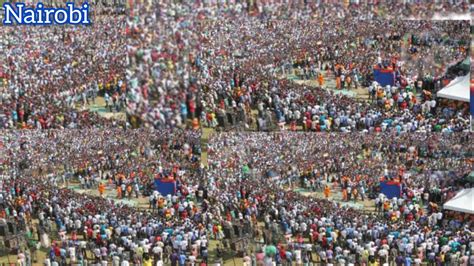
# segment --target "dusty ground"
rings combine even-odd
[[[104,98],[100,96],[96,98],[94,103],[90,102],[89,103],[88,105],[83,105],[79,103],[76,103],[76,108],[79,109],[88,109],[91,111],[96,112],[100,115],[106,118],[113,118],[115,119],[124,121],[126,119],[126,115],[124,111],[118,112],[111,112],[110,109],[106,108],[106,106]]]

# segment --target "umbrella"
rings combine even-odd
[[[247,175],[248,174],[250,173],[250,169],[248,165],[244,165],[242,168],[242,173]]]
[[[267,172],[267,176],[268,178],[277,179],[279,178],[279,174],[276,172],[272,170],[271,170]]]
[[[474,171],[472,172],[468,175],[467,175],[465,179],[467,182],[474,183]]]
[[[275,256],[275,255],[277,251],[276,247],[274,245],[270,245],[266,247],[265,250],[265,255],[269,257]]]

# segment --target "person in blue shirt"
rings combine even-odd
[[[404,261],[404,257],[400,254],[396,257],[395,262],[397,266],[401,266],[403,265],[405,260]]]
[[[18,114],[16,110],[12,110],[11,117],[12,115],[12,120],[15,122],[19,121],[18,120]]]
[[[282,262],[279,252],[278,251],[275,255],[275,261],[277,265],[280,265]]]
[[[286,257],[287,261],[289,264],[290,266],[292,262],[292,253],[290,251],[286,251]]]
[[[54,261],[56,257],[55,255],[54,248],[51,248],[49,253],[49,257],[51,261]]]
[[[179,256],[177,252],[176,253],[176,249],[170,256],[171,265],[173,266],[177,266],[178,264]]]
[[[179,255],[179,264],[180,266],[184,266],[186,262],[186,255],[182,253],[182,254]]]
[[[185,121],[187,118],[188,114],[188,110],[186,104],[187,103],[182,102],[180,105],[180,111],[182,120]]]
[[[454,254],[458,249],[460,247],[460,243],[456,241],[454,241],[450,244],[451,250]]]
[[[398,124],[397,124],[396,128],[397,134],[400,134],[401,132],[402,127]]]

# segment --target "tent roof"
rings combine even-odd
[[[464,67],[468,67],[469,70],[470,68],[471,62],[470,57],[468,57],[460,64]]]
[[[474,188],[469,188],[471,189],[464,189],[457,193],[457,195],[443,205],[444,209],[462,212],[467,213],[474,214]]]
[[[467,75],[462,77],[458,77],[452,81],[444,88],[440,90],[437,94],[438,97],[467,102],[471,101],[470,100],[470,82],[469,75]]]

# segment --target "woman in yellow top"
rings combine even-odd
[[[158,201],[158,208],[160,209],[164,208],[165,202],[164,198],[160,197]]]
[[[380,265],[378,261],[374,259],[375,260],[371,261],[369,259],[368,266],[379,266]]]
[[[146,258],[148,259],[144,259],[143,262],[143,266],[152,266],[153,264],[153,260],[150,258]]]
[[[150,257],[149,254],[145,253],[143,256],[143,266],[151,266],[153,265],[153,261]]]

